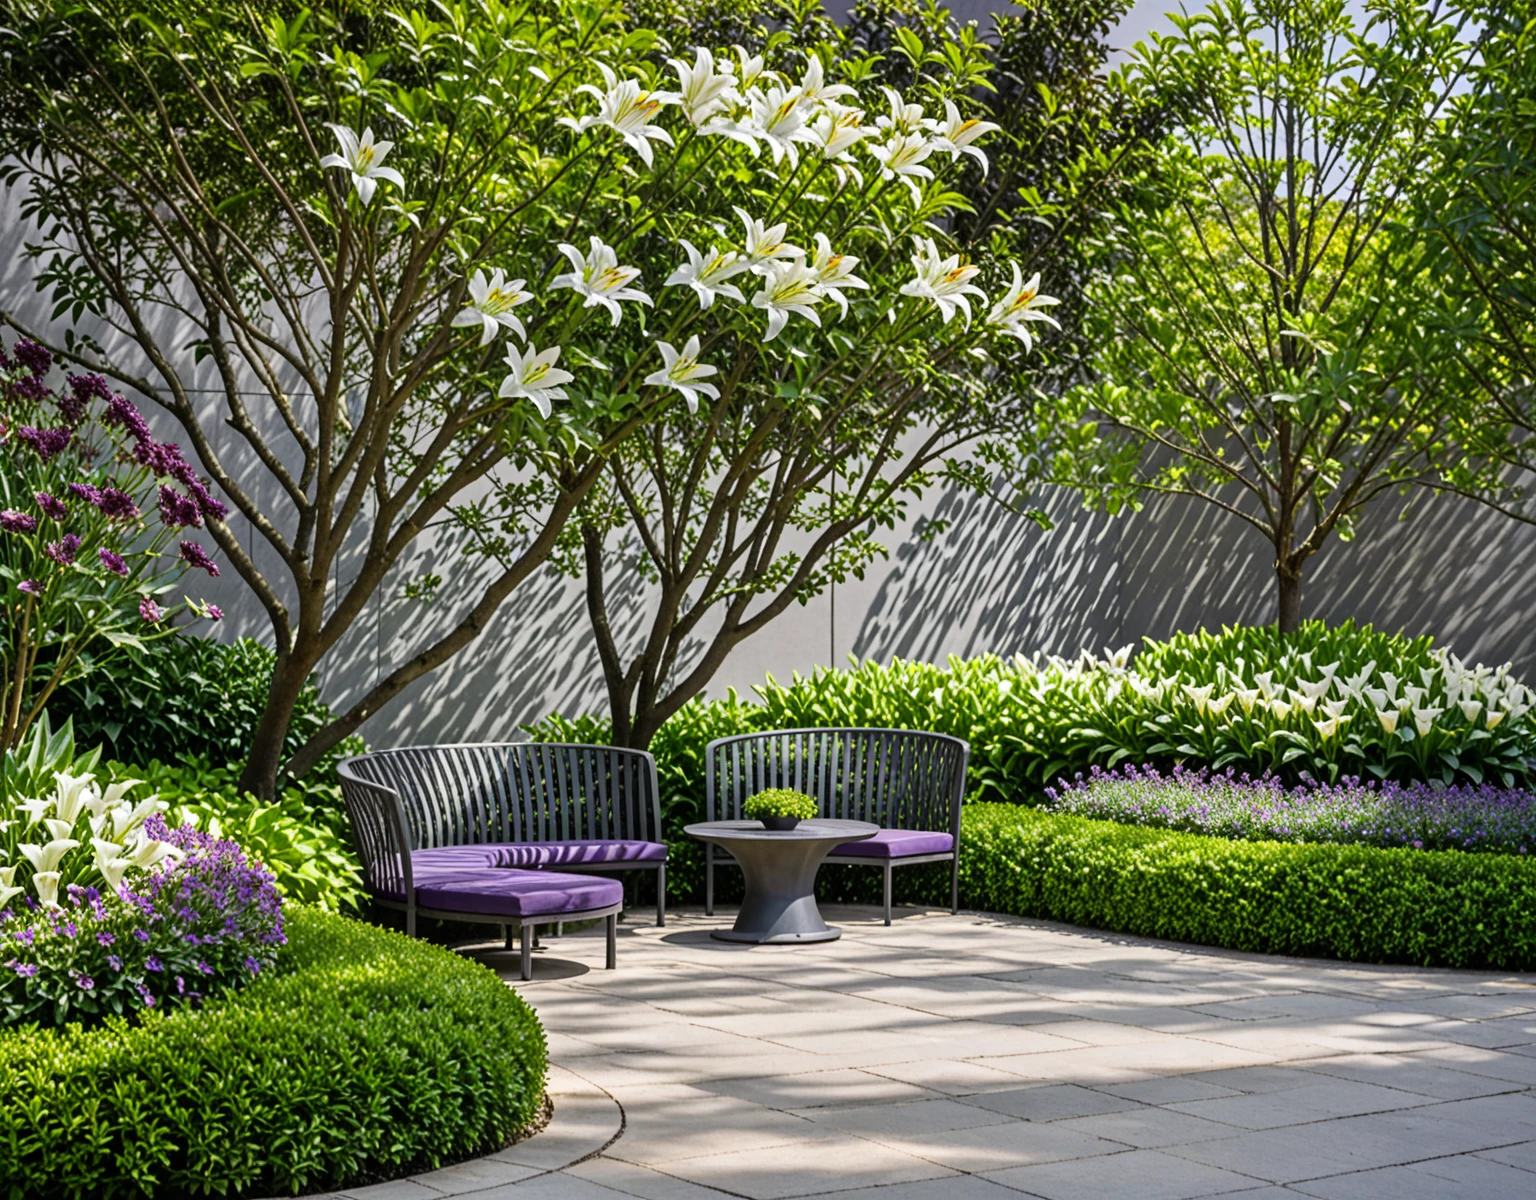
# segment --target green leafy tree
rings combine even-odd
[[[1471,49],[1463,22],[1416,0],[1371,0],[1358,24],[1343,0],[1222,0],[1197,15],[1174,17],[1175,32],[1137,47],[1125,85],[1162,105],[1175,123],[1145,188],[1133,190],[1100,254],[1086,329],[1097,378],[1042,415],[1031,441],[1043,475],[1113,509],[1158,493],[1193,497],[1252,527],[1273,547],[1279,629],[1293,632],[1302,618],[1302,580],[1308,562],[1333,536],[1350,537],[1363,510],[1385,496],[1455,480],[1465,493],[1496,502],[1507,493],[1488,443],[1504,444],[1513,433],[1507,414],[1475,395],[1457,358],[1435,352],[1431,331],[1444,325],[1446,301],[1423,239],[1402,226],[1412,187],[1426,172],[1443,107],[1467,70]]]

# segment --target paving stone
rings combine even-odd
[[[853,1106],[828,1106],[798,1110],[798,1115],[819,1126],[845,1132],[875,1136],[882,1134],[914,1135],[1006,1123],[1015,1119],[1003,1113],[946,1098],[885,1104]]]
[[[866,1135],[885,1145],[941,1165],[969,1173],[989,1172],[1032,1163],[1082,1158],[1121,1151],[1125,1145],[1067,1128],[1065,1123],[1012,1122],[958,1130],[919,1133],[907,1136],[879,1133]]]
[[[800,1143],[789,1153],[780,1148],[741,1151],[669,1162],[666,1173],[691,1182],[713,1187],[756,1200],[767,1200],[923,1180],[950,1179],[957,1174],[942,1166],[876,1142],[845,1136],[837,1136]]]
[[[1232,1136],[1232,1126],[1165,1108],[1149,1107],[1133,1110],[1072,1119],[1060,1122],[1060,1126],[1141,1149],[1161,1147]]]
[[[1260,1194],[1251,1190],[1262,1187],[1262,1182],[1238,1173],[1198,1164],[1150,1150],[1137,1150],[1083,1160],[1026,1166],[986,1175],[988,1179],[1048,1200],[1081,1200],[1085,1197],[1125,1196],[1143,1200],[1191,1200],[1201,1197],[1239,1192],[1253,1197]]]
[[[1170,1106],[1181,1112],[1246,1129],[1255,1130],[1310,1123],[1327,1118],[1360,1115],[1434,1103],[1430,1098],[1401,1090],[1347,1080],[1324,1078],[1282,1091],[1255,1093],[1232,1097],[1177,1103]]]
[[[1035,1121],[1051,1121],[1123,1111],[1139,1107],[1138,1102],[1111,1093],[1070,1084],[1053,1085],[1045,1084],[989,1092],[967,1097],[966,1103],[1019,1119]]]
[[[1325,1200],[1429,1200],[1486,1200],[1529,1196],[1536,1181],[1530,1174],[1502,1164],[1471,1156],[1456,1156],[1407,1166],[1387,1168],[1311,1181],[1295,1185],[1298,1192]]]
[[[1528,1141],[1479,1152],[1478,1156],[1518,1168],[1536,1174],[1536,1141]]]

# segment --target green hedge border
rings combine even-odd
[[[1314,844],[1238,841],[1047,813],[1007,804],[977,803],[964,807],[960,884],[965,907],[1243,951],[1373,962],[1524,971],[1536,969],[1536,860],[1506,855]],[[944,897],[924,895],[929,903],[947,903]]]
[[[337,1188],[432,1168],[497,1149],[540,1113],[548,1057],[542,1028],[529,1006],[489,969],[443,949],[331,913],[289,905],[288,943],[272,973],[195,1011],[146,1015],[140,1024],[115,1020],[95,1029],[22,1027],[0,1031],[0,1194],[23,1198],[284,1194]]]

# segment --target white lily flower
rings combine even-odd
[[[557,248],[574,266],[574,272],[557,276],[550,285],[554,288],[571,288],[586,298],[583,307],[603,306],[611,313],[613,327],[619,325],[621,318],[620,302],[629,301],[652,305],[652,300],[645,292],[626,286],[640,275],[640,268],[618,265],[615,251],[596,236],[590,236],[590,251],[585,257],[573,245],[561,243]]]
[[[85,805],[88,792],[94,782],[94,778],[89,774],[74,776],[58,771],[55,775],[55,793],[54,804],[58,818],[72,826]]]
[[[553,399],[565,399],[566,393],[561,385],[574,379],[574,375],[554,366],[563,348],[557,345],[540,352],[530,343],[525,352],[521,353],[514,347],[508,347],[505,360],[511,372],[502,382],[498,394],[501,398],[530,400],[546,420],[551,415]]]
[[[1315,712],[1317,703],[1317,697],[1295,689],[1290,689],[1291,700],[1294,707],[1307,713],[1309,716]]]
[[[699,381],[717,374],[717,368],[697,362],[701,344],[697,335],[690,338],[680,353],[665,341],[659,342],[658,347],[665,364],[664,368],[646,377],[644,381],[648,385],[673,388],[682,394],[688,405],[691,413],[697,413],[700,394],[717,400],[720,392],[713,385]]]
[[[1425,697],[1427,693],[1426,689],[1415,686],[1405,686],[1403,690],[1404,696],[1404,701],[1411,707],[1417,707]]]
[[[73,822],[50,818],[42,822],[54,839],[64,839],[73,831]]]
[[[1367,662],[1358,674],[1347,677],[1346,683],[1349,688],[1355,691],[1363,689],[1365,685],[1375,674],[1376,661],[1372,660]]]
[[[15,875],[18,869],[18,865],[12,865],[0,869],[0,886],[9,888],[13,886]]]
[[[1302,693],[1316,700],[1325,696],[1331,688],[1332,681],[1330,677],[1319,681],[1312,681],[1298,680],[1297,687]]]
[[[834,102],[846,96],[856,95],[856,89],[850,86],[841,84],[826,84],[823,65],[819,57],[813,53],[808,55],[810,61],[799,85],[799,90],[806,102],[812,104]]]
[[[126,848],[122,844],[98,837],[93,837],[91,843],[98,862],[107,861],[120,856]]]
[[[0,888],[0,910],[3,910],[8,903],[17,896],[22,894],[25,889],[13,886],[4,886]]]
[[[109,812],[112,839],[121,842],[151,814],[166,807],[155,794],[145,798],[135,805],[124,802]]]
[[[28,820],[25,827],[30,827],[42,821],[45,813],[51,810],[53,805],[53,798],[31,798],[20,801],[15,807],[19,810],[27,814]]]
[[[764,342],[772,341],[784,327],[790,315],[799,314],[806,317],[819,327],[821,323],[814,306],[823,298],[816,271],[801,261],[791,262],[775,261],[767,264],[762,288],[752,299],[752,305],[768,312],[768,324]]]
[[[31,864],[35,872],[48,872],[56,870],[64,854],[80,845],[77,840],[65,838],[52,840],[44,845],[25,843],[19,845],[18,849]]]
[[[932,178],[932,172],[922,164],[932,153],[934,147],[918,134],[897,134],[882,142],[866,143],[868,151],[881,164],[881,177],[886,180],[904,177],[915,198],[920,195],[920,188],[914,178]]]
[[[110,891],[115,892],[120,888],[127,871],[135,864],[128,858],[117,857],[107,860],[97,862],[97,868],[107,884]]]
[[[1245,715],[1251,715],[1255,704],[1259,701],[1260,693],[1258,689],[1245,690],[1240,689],[1233,692]]]
[[[1226,710],[1236,698],[1235,694],[1228,693],[1220,697],[1210,699],[1206,705],[1206,711],[1208,715],[1214,718],[1222,716]]]
[[[815,233],[816,250],[811,263],[821,286],[829,297],[837,303],[843,316],[847,314],[847,301],[840,289],[869,289],[869,283],[852,273],[860,260],[855,257],[833,253],[828,237],[821,233]]]
[[[1206,713],[1211,695],[1214,689],[1214,685],[1206,685],[1199,687],[1186,684],[1181,687],[1186,696],[1195,706],[1198,712],[1202,715]]]
[[[768,264],[773,260],[803,258],[806,252],[802,248],[785,242],[787,224],[782,222],[767,228],[760,221],[751,217],[740,206],[733,206],[745,229],[745,262],[755,273],[767,275],[769,268]]]
[[[1291,706],[1283,699],[1276,698],[1269,701],[1270,710],[1274,718],[1278,720],[1283,720],[1291,713]]]
[[[1483,708],[1482,702],[1475,700],[1461,700],[1457,703],[1466,721],[1471,725],[1475,723]]]
[[[1388,698],[1395,706],[1397,702],[1397,693],[1401,680],[1390,672],[1382,671],[1381,676]]]
[[[1503,711],[1499,710],[1494,710],[1490,708],[1486,717],[1486,728],[1490,731],[1494,730],[1503,721],[1507,714]]]
[[[1377,709],[1376,714],[1386,734],[1390,735],[1395,733],[1398,725],[1399,713],[1394,709]]]
[[[970,282],[979,272],[979,267],[962,263],[959,254],[945,258],[940,255],[934,239],[917,239],[918,251],[911,260],[918,277],[899,288],[901,294],[933,302],[939,308],[943,323],[947,324],[957,310],[963,311],[967,325],[972,315],[967,294],[985,297],[981,289]]]
[[[180,855],[178,849],[169,842],[141,836],[136,841],[127,856],[133,866],[143,869],[150,868],[167,858]]]
[[[1321,737],[1326,740],[1334,737],[1340,730],[1342,726],[1351,719],[1346,716],[1331,716],[1325,720],[1319,721],[1314,719],[1313,723]]]
[[[1347,698],[1332,700],[1321,701],[1321,709],[1331,717],[1340,717],[1344,712],[1349,702]]]
[[[799,89],[774,85],[765,90],[754,88],[746,96],[749,113],[748,123],[740,127],[767,145],[776,166],[787,157],[792,167],[798,166],[799,154],[797,144],[813,139],[806,127],[807,106]]]
[[[925,129],[926,122],[921,105],[917,103],[909,103],[894,89],[885,85],[882,89],[890,106],[889,114],[876,118],[876,126],[881,129],[888,130],[896,134],[913,134]]]
[[[665,281],[663,286],[687,285],[697,293],[703,311],[711,308],[717,295],[723,295],[740,303],[746,302],[744,296],[736,286],[726,281],[750,269],[751,264],[735,251],[721,251],[712,246],[706,254],[700,253],[688,239],[680,239],[679,243],[689,258],[688,264],[678,267]]]
[[[989,166],[986,154],[972,143],[986,134],[1001,128],[997,124],[983,120],[962,118],[957,106],[952,100],[945,100],[946,121],[929,120],[926,126],[935,134],[932,143],[935,150],[949,153],[952,163],[962,154],[970,156],[980,163],[985,176]]]
[[[611,128],[620,135],[625,144],[635,151],[648,168],[653,165],[652,141],[660,141],[670,146],[674,142],[667,131],[649,122],[664,105],[676,101],[677,97],[669,93],[655,93],[644,90],[636,79],[621,79],[605,64],[599,62],[598,67],[605,80],[606,91],[586,83],[575,90],[595,96],[599,101],[599,113],[580,118],[560,117],[556,122],[580,133],[594,127]]]
[[[527,339],[526,331],[520,319],[511,310],[533,299],[531,292],[524,292],[525,280],[517,279],[507,284],[504,269],[496,268],[488,279],[483,269],[478,269],[468,283],[470,298],[468,305],[455,316],[450,324],[454,327],[479,326],[482,331],[479,346],[489,345],[503,328],[515,331],[520,338]]]
[[[733,45],[732,49],[737,56],[738,64],[732,64],[727,61],[722,61],[721,70],[731,70],[739,65],[738,87],[743,91],[750,88],[766,75],[773,80],[779,77],[773,72],[765,72],[765,58],[761,55],[751,56],[741,45]]]
[[[1434,726],[1435,720],[1441,715],[1444,710],[1438,707],[1419,708],[1415,707],[1413,711],[1415,726],[1420,737],[1425,737]]]
[[[320,160],[321,166],[345,169],[351,173],[353,184],[361,204],[365,207],[370,203],[380,180],[388,181],[404,191],[405,181],[398,171],[381,165],[394,143],[388,141],[376,142],[370,126],[361,136],[347,126],[329,125],[341,147],[341,154],[330,154]]]
[[[1023,281],[1021,271],[1017,263],[1011,263],[1013,283],[992,307],[987,318],[987,324],[1010,336],[1016,337],[1024,343],[1026,351],[1032,349],[1033,339],[1026,326],[1029,322],[1045,322],[1059,329],[1059,322],[1039,309],[1058,304],[1060,300],[1039,293],[1040,276],[1038,272],[1027,282]]]
[[[819,147],[824,159],[833,163],[833,170],[841,185],[850,176],[862,187],[862,174],[853,166],[849,151],[867,135],[868,130],[862,123],[864,115],[859,109],[828,105],[807,127],[807,143]]]
[[[711,50],[701,47],[696,50],[695,62],[691,66],[682,59],[668,59],[679,80],[679,103],[691,124],[698,129],[734,98],[736,80],[732,74],[717,72]]]
[[[32,884],[39,901],[44,907],[55,908],[60,907],[57,901],[57,893],[61,878],[61,872],[49,870],[36,872],[32,877]]]

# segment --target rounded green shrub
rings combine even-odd
[[[750,820],[759,820],[766,817],[796,818],[802,820],[814,819],[818,814],[816,802],[812,797],[804,793],[788,789],[768,789],[751,795],[744,801],[742,809],[744,817]]]
[[[95,1029],[18,1027],[0,1031],[0,1173],[10,1197],[261,1196],[338,1188],[424,1169],[495,1150],[533,1119],[541,1102],[548,1063],[543,1031],[531,1009],[489,969],[425,943],[315,909],[292,907],[287,914],[289,942],[275,968],[246,987],[169,1016],[147,1013],[135,1024],[116,1017]]]
[[[967,907],[1251,952],[1328,957],[1354,961],[1515,970],[1536,969],[1536,863],[1528,857],[1344,845],[1240,841],[1057,814],[1006,804],[979,803],[963,809],[960,872],[961,903]],[[927,901],[947,904],[947,897],[929,895]]]

